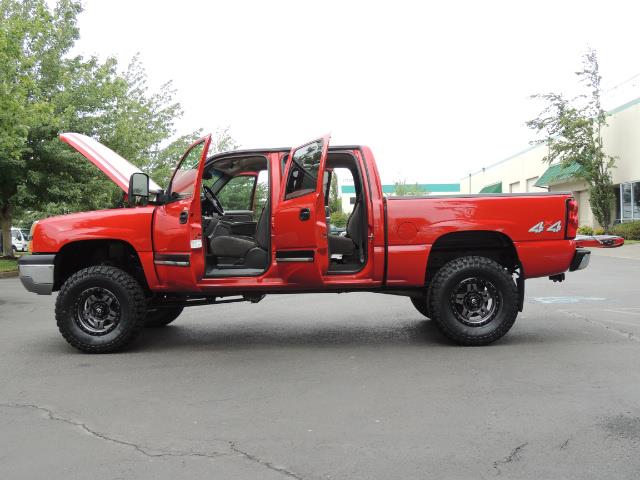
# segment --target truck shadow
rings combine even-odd
[[[318,347],[384,345],[429,345],[452,346],[453,344],[441,335],[432,321],[422,319],[416,321],[382,325],[346,324],[333,323],[308,325],[302,324],[249,323],[217,325],[213,322],[209,325],[201,323],[194,325],[172,325],[159,329],[145,329],[130,349],[135,350],[154,350],[183,348],[204,348],[228,350],[256,347]]]
[[[416,320],[372,325],[368,324],[343,324],[331,323],[311,324],[241,322],[236,324],[226,323],[222,325],[215,323],[181,324],[172,325],[159,329],[145,329],[128,351],[145,351],[189,349],[238,350],[256,347],[283,347],[287,348],[308,347],[380,346],[405,346],[460,347],[442,335],[433,321],[422,319]],[[559,338],[550,339],[547,335],[530,332],[510,332],[493,346],[511,346],[524,343],[528,344],[545,343]]]

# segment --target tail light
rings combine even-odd
[[[566,207],[566,224],[565,239],[573,239],[576,237],[578,226],[578,204],[576,200],[572,197],[567,200]]]

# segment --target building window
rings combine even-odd
[[[620,184],[619,197],[619,209],[620,219],[622,222],[634,220],[640,220],[640,182],[629,182]]]
[[[356,201],[356,197],[354,196],[355,197],[350,197],[349,200],[350,205],[355,205]]]
[[[509,185],[509,189],[510,193],[516,193],[520,191],[520,182],[514,182]]]

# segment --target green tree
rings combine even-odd
[[[394,196],[419,196],[428,194],[427,190],[423,190],[421,186],[417,182],[414,184],[407,184],[406,180],[401,180],[394,182]]]
[[[121,192],[99,171],[57,138],[61,131],[75,131],[92,136],[151,174],[160,174],[161,182],[167,179],[184,148],[199,132],[184,136],[166,146],[166,139],[174,134],[174,120],[182,115],[181,107],[174,99],[175,92],[169,82],[154,93],[147,86],[146,73],[136,57],[122,74],[114,58],[101,62],[95,58],[70,57],[68,53],[79,36],[76,19],[81,9],[79,0],[59,0],[53,9],[48,8],[46,0],[0,0],[0,172],[0,218],[4,242],[4,254],[10,254],[10,227],[15,216],[24,224],[42,216],[115,206],[121,198]],[[227,134],[216,141],[233,145],[233,141]]]
[[[148,160],[142,167],[160,186],[167,187],[171,176],[179,161],[190,145],[203,136],[203,130],[201,129],[179,137],[166,146],[153,152],[149,155]],[[236,150],[239,146],[229,133],[229,127],[217,130],[213,136],[208,155],[229,151]]]
[[[151,94],[146,90],[144,72],[135,58],[123,74],[118,74],[116,61],[110,58],[102,65],[94,59],[87,60],[75,59],[66,63],[64,75],[51,79],[50,83],[58,86],[50,92],[44,92],[51,110],[51,121],[35,123],[29,128],[27,154],[23,158],[24,170],[12,178],[17,186],[17,194],[14,198],[15,212],[19,217],[57,214],[115,206],[121,198],[121,191],[100,172],[71,148],[59,141],[58,134],[63,131],[81,132],[94,137],[143,169],[148,170],[149,164],[164,152],[158,145],[173,132],[173,119],[181,114],[179,105],[171,101],[172,91],[169,84],[163,86],[159,94]]]
[[[338,178],[335,170],[331,176],[331,183],[330,188],[329,201],[330,213],[338,212],[342,212],[342,200],[339,194],[338,187]]]
[[[239,176],[233,178],[218,192],[217,196],[222,206],[226,210],[247,210],[251,207],[252,194],[256,178],[252,176]]]
[[[163,148],[154,153],[143,168],[156,183],[166,189],[173,173],[179,161],[190,145],[203,136],[202,130],[196,130],[196,131],[180,136]]]
[[[330,224],[333,225],[337,227],[346,227],[347,222],[349,217],[347,214],[340,210],[338,211],[332,212],[330,215]]]
[[[615,201],[611,171],[615,166],[615,157],[607,154],[603,148],[602,129],[607,126],[606,114],[601,104],[601,79],[596,51],[590,49],[583,57],[583,69],[576,73],[586,92],[571,99],[565,98],[562,94],[552,93],[534,95],[532,98],[539,99],[546,103],[544,110],[534,119],[527,122],[527,126],[545,138],[536,140],[532,144],[545,144],[549,150],[543,161],[550,163],[558,160],[564,167],[576,164],[580,167],[576,175],[587,183],[590,196],[590,205],[597,222],[608,232],[612,222],[612,213]]]
[[[1,0],[0,5],[0,169],[0,223],[2,227],[3,254],[11,255],[10,231],[12,212],[20,183],[18,179],[25,177],[26,161],[31,154],[28,139],[31,126],[44,122],[49,124],[52,119],[51,107],[41,94],[40,88],[48,82],[46,72],[57,70],[55,58],[59,58],[68,51],[77,35],[74,22],[68,22],[69,17],[75,18],[80,8],[77,3],[69,1],[60,2],[52,13],[43,1],[25,0],[21,2],[13,0]]]

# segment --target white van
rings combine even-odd
[[[12,245],[15,249],[17,251],[23,252],[27,250],[28,246],[28,234],[25,234],[21,229],[14,227],[11,228]]]

